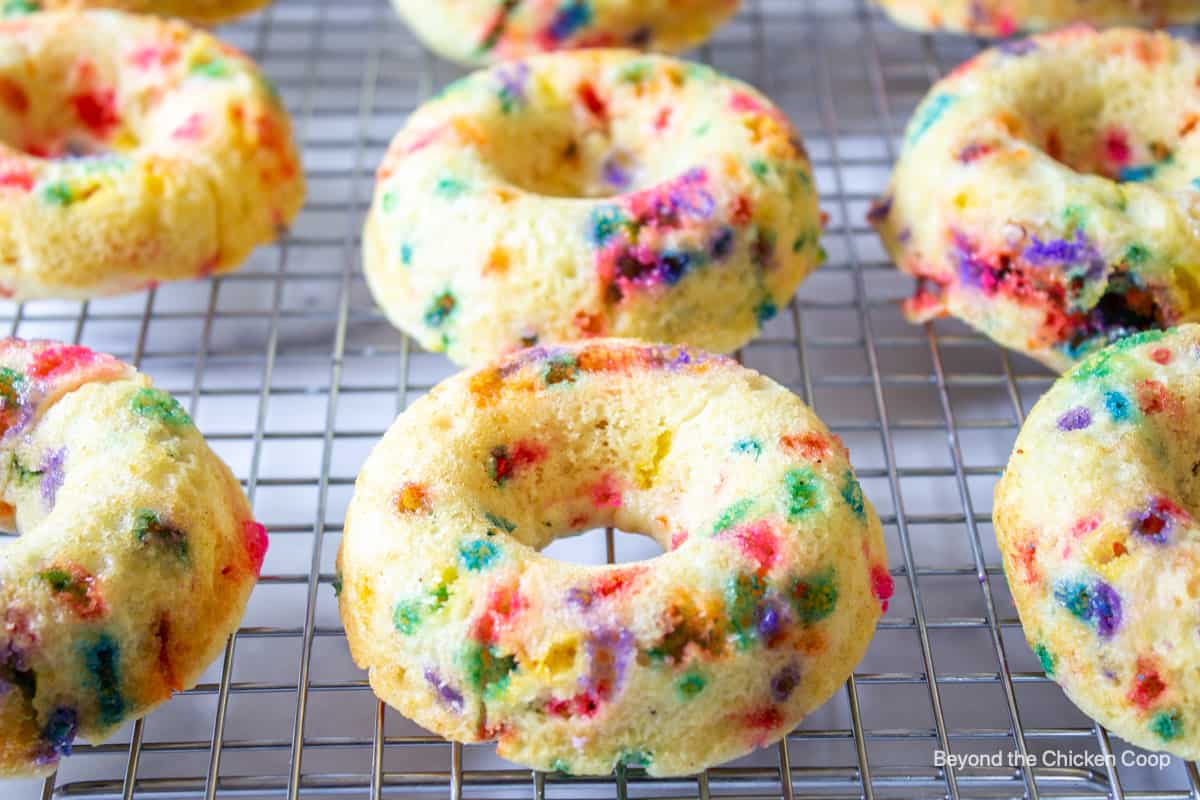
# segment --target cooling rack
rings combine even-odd
[[[233,275],[86,303],[42,302],[0,306],[0,325],[15,335],[76,341],[132,361],[181,398],[215,448],[239,474],[273,543],[241,630],[197,686],[99,746],[82,746],[46,781],[0,783],[0,798],[329,798],[338,797],[669,798],[1019,798],[1200,800],[1200,772],[1178,759],[1162,769],[1079,713],[1044,675],[1025,644],[1004,580],[990,527],[991,492],[1025,413],[1052,376],[951,321],[916,328],[902,321],[896,303],[912,286],[892,268],[864,219],[870,201],[884,185],[904,121],[931,82],[980,46],[969,39],[920,36],[899,30],[861,0],[748,0],[738,17],[693,56],[760,86],[789,113],[809,145],[828,223],[824,241],[829,260],[740,358],[799,392],[849,445],[864,488],[883,518],[897,593],[866,658],[844,688],[778,746],[688,779],[655,780],[632,768],[602,779],[534,773],[499,760],[491,747],[450,745],[380,705],[347,655],[331,583],[343,516],[359,463],[399,410],[453,370],[443,357],[425,353],[389,327],[371,301],[359,269],[358,236],[378,160],[408,111],[459,73],[421,48],[382,0],[279,0],[262,13],[221,29],[221,34],[259,60],[292,110],[310,184],[310,201],[289,235]],[[628,560],[653,554],[646,540],[606,530],[554,544],[555,555],[581,561]],[[974,759],[969,765],[943,766],[944,753]]]

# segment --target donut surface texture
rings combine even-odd
[[[1045,30],[1081,23],[1103,27],[1125,25],[1148,27],[1189,24],[1200,20],[1200,0],[873,0],[899,25],[919,31],[947,31],[985,37],[1006,37],[1017,33]]]
[[[80,299],[142,288],[160,281],[192,278],[235,270],[256,246],[272,241],[299,211],[305,189],[286,114],[270,85],[248,59],[210,35],[180,22],[108,11],[34,13],[0,21],[0,293],[18,299],[52,297]]]
[[[126,721],[143,715],[181,689],[193,686],[238,624],[268,548],[266,532],[254,519],[238,481],[207,445],[179,403],[129,366],[83,347],[6,338],[0,345],[0,525],[21,535],[0,542],[0,776],[51,772],[78,735],[97,743]]]
[[[1130,333],[1196,319],[1200,296],[1200,59],[1195,46],[1164,34],[1122,29],[1101,32],[1078,27],[1001,46],[980,54],[933,87],[913,116],[887,193],[870,214],[897,266],[920,279],[918,292],[905,308],[914,322],[949,313],[962,319],[1005,346],[1023,352],[1061,372],[1084,355]]]
[[[1056,680],[1080,709],[1129,742],[1153,750],[1164,750],[1191,761],[1200,756],[1200,679],[1192,646],[1200,626],[1200,527],[1197,523],[1200,418],[1200,325],[1189,324],[1166,332],[1150,331],[1130,336],[1089,357],[1060,379],[1035,405],[1017,438],[1015,450],[995,494],[994,523],[1007,577],[1028,640],[1049,676]]]
[[[352,654],[381,698],[429,730],[462,742],[497,739],[499,755],[530,767],[580,774],[607,774],[618,765],[641,766],[654,775],[688,774],[776,741],[834,692],[862,657],[893,588],[879,521],[862,492],[839,441],[793,393],[727,358],[671,346],[599,340],[563,346],[532,348],[445,381],[403,413],[371,454],[358,478],[339,555],[340,607]],[[562,563],[538,552],[557,538],[603,525],[647,534],[668,552],[651,560],[604,566]]]
[[[702,66],[623,49],[547,54],[471,74],[416,111],[393,142],[379,172],[375,196],[364,231],[365,273],[373,294],[391,321],[430,350],[443,351],[458,364],[475,364],[532,344],[600,336],[630,337],[728,352],[744,344],[790,299],[798,284],[820,261],[820,214],[807,156],[787,119],[759,92]]]
[[[196,24],[213,24],[226,21],[255,11],[268,4],[271,0],[9,0],[4,7],[4,13],[9,16],[45,10],[113,9],[134,13],[153,14],[166,17],[178,17]]]
[[[430,48],[445,58],[464,64],[480,65],[496,61],[517,59],[547,51],[604,47],[626,47],[676,53],[701,43],[736,12],[741,0],[540,0],[393,0],[393,5],[414,32]]]

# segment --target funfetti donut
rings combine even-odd
[[[1117,26],[1121,25],[1158,26],[1189,24],[1200,20],[1200,1],[1196,0],[874,0],[897,24],[919,31],[947,31],[987,37],[1006,37],[1017,33],[1045,30],[1082,23],[1098,26]]]
[[[462,742],[497,739],[499,755],[531,767],[577,774],[606,774],[619,765],[644,767],[651,775],[684,775],[777,741],[834,692],[861,658],[892,592],[880,522],[864,496],[841,443],[793,393],[735,361],[676,346],[602,340],[526,350],[447,380],[404,411],[372,453],[358,476],[339,553],[340,608],[352,654],[381,698],[429,730]],[[538,552],[557,538],[603,525],[651,535],[668,552],[648,561],[598,567],[558,562]]]
[[[700,43],[737,11],[741,0],[533,0],[392,0],[396,10],[425,44],[444,57],[467,65],[517,59],[547,51],[603,47],[627,47],[668,52],[681,51]]]
[[[1124,335],[1196,319],[1200,305],[1200,173],[1200,55],[1192,44],[1165,34],[1122,29],[1101,32],[1079,27],[998,46],[964,64],[932,88],[911,119],[888,190],[870,215],[896,265],[919,280],[917,293],[905,309],[914,322],[951,313],[999,342],[1059,370]]]
[[[112,9],[136,13],[155,14],[160,16],[182,18],[198,24],[212,24],[226,21],[260,9],[272,0],[8,0],[0,10],[0,14],[11,17],[46,10]]]
[[[626,50],[596,50],[543,55],[478,72],[449,87],[412,115],[384,158],[364,233],[364,270],[372,293],[390,320],[431,351],[443,351],[458,364],[476,363],[534,344],[602,336],[631,337],[729,352],[744,344],[790,300],[800,281],[821,262],[819,209],[810,166],[800,140],[782,113],[755,89],[700,65]]]
[[[1193,760],[1200,757],[1200,677],[1193,645],[1200,622],[1200,525],[1196,520],[1200,405],[1200,325],[1188,324],[1166,332],[1150,331],[1127,337],[1087,358],[1056,382],[1030,412],[996,492],[993,519],[1008,582],[1027,638],[1047,675],[1057,681],[1079,708],[1131,744]]]
[[[109,11],[33,13],[0,21],[0,294],[17,299],[49,297],[84,298],[141,288],[162,281],[200,277],[235,270],[257,245],[268,243],[295,217],[303,201],[304,183],[287,116],[272,87],[248,59],[212,36],[179,22]]]
[[[117,359],[78,346],[0,339],[0,527],[20,533],[16,539],[0,539],[0,777],[51,772],[78,736],[97,743],[127,720],[140,717],[179,690],[193,686],[237,626],[268,547],[265,529],[254,521],[238,481],[211,450],[175,398]]]

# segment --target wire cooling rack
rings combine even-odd
[[[288,236],[230,276],[87,303],[43,302],[0,306],[0,324],[16,335],[78,341],[130,360],[180,397],[216,449],[239,474],[273,543],[241,631],[199,685],[99,746],[83,746],[47,781],[0,783],[0,798],[156,798],[509,797],[556,798],[628,797],[1017,798],[1200,799],[1200,775],[1193,764],[1140,765],[1141,755],[1082,716],[1043,675],[1024,641],[1002,574],[990,527],[991,492],[1026,410],[1052,379],[1040,366],[1004,352],[952,321],[914,328],[900,318],[896,302],[912,288],[892,267],[864,221],[868,203],[884,185],[904,121],[933,79],[978,49],[978,42],[901,32],[861,0],[754,0],[695,57],[760,86],[787,110],[808,143],[829,222],[824,241],[830,259],[740,358],[798,391],[848,443],[865,488],[884,522],[898,592],[865,659],[843,689],[776,747],[689,779],[652,780],[633,768],[603,780],[533,773],[497,759],[491,747],[450,745],[380,705],[349,658],[331,585],[343,514],[359,464],[399,410],[453,370],[445,358],[424,353],[389,327],[371,301],[359,269],[358,236],[381,153],[409,110],[459,73],[423,50],[382,0],[284,0],[220,32],[255,57],[283,92],[304,148],[311,200]],[[642,538],[602,532],[554,544],[555,554],[577,560],[625,560],[648,555]],[[1000,754],[1001,764],[944,768],[938,752],[962,756]],[[1037,766],[1011,765],[1009,753],[1032,756]]]

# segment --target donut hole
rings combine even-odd
[[[588,565],[599,565],[608,563],[608,528],[593,528],[587,530],[569,533],[559,537],[540,552],[545,555],[561,562]],[[636,531],[628,531],[612,528],[612,563],[626,563],[651,560],[666,552],[662,545],[654,536]]]
[[[35,157],[54,160],[98,156],[131,149],[138,145],[138,138],[118,103],[122,94],[114,55],[101,55],[104,51],[98,47],[96,53],[61,52],[68,43],[44,47],[30,60],[0,65],[0,141],[12,148]]]
[[[529,193],[551,197],[589,199],[609,197],[645,189],[686,171],[687,166],[678,147],[664,137],[649,137],[645,132],[652,123],[639,117],[621,118],[589,113],[584,118],[571,106],[553,109],[533,107],[520,114],[503,115],[490,124],[487,136],[477,143],[484,161],[507,183]]]
[[[1009,107],[995,117],[1011,136],[1028,143],[1076,173],[1096,176],[1122,183],[1148,183],[1164,188],[1184,187],[1194,177],[1187,164],[1192,146],[1189,138],[1200,119],[1179,113],[1194,104],[1194,84],[1158,65],[1149,70],[1132,70],[1124,63],[1095,63],[1082,51],[1071,57],[1039,62],[1039,69],[1015,69],[1016,77],[1008,91]]]

